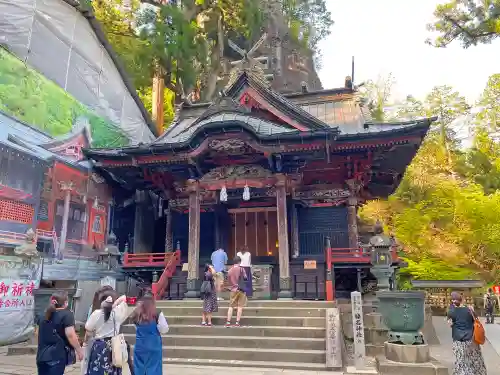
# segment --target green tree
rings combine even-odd
[[[453,170],[452,165],[455,159],[452,150],[457,147],[457,143],[454,131],[452,125],[455,120],[470,113],[471,107],[460,93],[456,91],[450,86],[435,86],[430,93],[426,96],[424,101],[422,102],[409,95],[398,110],[398,117],[408,119],[412,119],[420,117],[435,117],[439,118],[433,124],[432,132],[437,134],[437,138],[434,136],[433,142],[438,141],[445,153],[449,172],[453,175]]]
[[[331,28],[333,24],[332,14],[327,9],[325,0],[282,0],[283,13],[288,22],[291,34],[297,40],[301,41],[307,49],[313,52],[317,66],[321,66],[321,52],[318,48],[318,43],[331,34]]]
[[[462,150],[455,145],[451,129],[454,120],[469,113],[469,107],[461,95],[450,87],[437,87],[421,102],[409,96],[399,111],[399,115],[408,118],[439,115],[441,119],[428,135],[404,176],[396,192],[387,199],[369,202],[360,209],[360,218],[368,224],[380,219],[400,242],[409,267],[401,272],[400,282],[409,287],[408,278],[433,279],[446,279],[483,278],[489,281],[500,280],[500,147],[486,127],[477,126],[473,146],[468,150]],[[495,91],[488,85],[485,91],[494,98]],[[450,147],[443,147],[443,127],[446,133],[445,141]]]
[[[383,122],[387,120],[391,117],[389,109],[392,89],[396,81],[393,75],[389,74],[388,76],[380,76],[375,80],[370,80],[364,83],[360,90],[361,96],[363,100],[367,105],[370,111],[370,115],[375,122]]]
[[[398,108],[397,113],[397,117],[401,119],[407,120],[411,120],[423,117],[425,116],[425,111],[424,106],[422,102],[411,95],[408,95]]]
[[[479,124],[493,132],[500,130],[500,74],[495,74],[490,76],[486,86],[477,105],[479,111],[476,115],[476,119]]]
[[[463,155],[463,162],[459,167],[459,172],[466,178],[482,186],[486,194],[491,194],[500,191],[500,144],[491,137],[487,129],[481,127],[476,130],[472,147]]]
[[[490,43],[495,39],[500,36],[500,0],[451,0],[436,7],[434,14],[436,19],[433,23],[428,25],[429,30],[440,34],[435,40],[428,40],[429,43],[437,47],[445,47],[454,41],[459,41],[465,49],[473,45]]]

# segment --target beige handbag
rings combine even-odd
[[[113,314],[114,335],[111,340],[112,352],[112,364],[114,367],[121,368],[128,366],[128,356],[127,347],[124,335],[116,333],[116,324],[114,315]]]

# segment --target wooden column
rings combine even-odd
[[[349,247],[352,248],[356,248],[359,246],[358,241],[357,212],[357,198],[349,198],[347,204],[348,225]]]
[[[276,185],[277,213],[278,233],[279,266],[280,288],[278,297],[281,299],[287,299],[292,298],[291,288],[290,269],[289,247],[288,236],[287,211],[286,188],[286,176],[282,175],[278,175],[278,181]]]
[[[359,181],[351,179],[351,180],[346,181],[351,195],[348,199],[347,204],[348,226],[349,248],[359,248],[357,218],[358,193],[360,186]]]
[[[165,211],[166,219],[166,225],[165,246],[165,252],[172,252],[173,250],[173,242],[172,221],[172,211],[170,205],[170,201],[167,203],[167,207]]]
[[[188,254],[188,267],[187,290],[185,297],[188,298],[199,298],[199,257],[200,235],[200,198],[198,181],[190,180],[188,185],[189,197],[189,231]]]
[[[62,222],[60,238],[59,244],[59,248],[57,252],[57,258],[61,257],[66,247],[69,215],[71,198],[71,192],[73,188],[74,184],[71,182],[63,182],[60,184],[61,190],[65,193],[64,200],[64,204]]]
[[[132,253],[136,254],[138,253],[145,252],[144,235],[145,213],[143,207],[145,203],[146,197],[146,192],[137,190],[135,196],[135,214],[134,225],[133,246]]]
[[[299,241],[298,215],[298,211],[297,206],[296,204],[292,202],[291,207],[291,237],[292,245],[291,243],[292,251],[292,257],[295,258],[299,257],[300,248]]]

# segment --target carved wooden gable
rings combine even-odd
[[[78,161],[83,159],[82,149],[91,147],[91,138],[88,120],[84,118],[78,118],[74,128],[79,129],[64,137],[42,145],[41,146],[50,151],[62,156],[68,157]]]

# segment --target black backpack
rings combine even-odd
[[[492,297],[492,296],[488,294],[486,297],[486,307],[490,308],[494,306],[495,302],[495,301]]]

